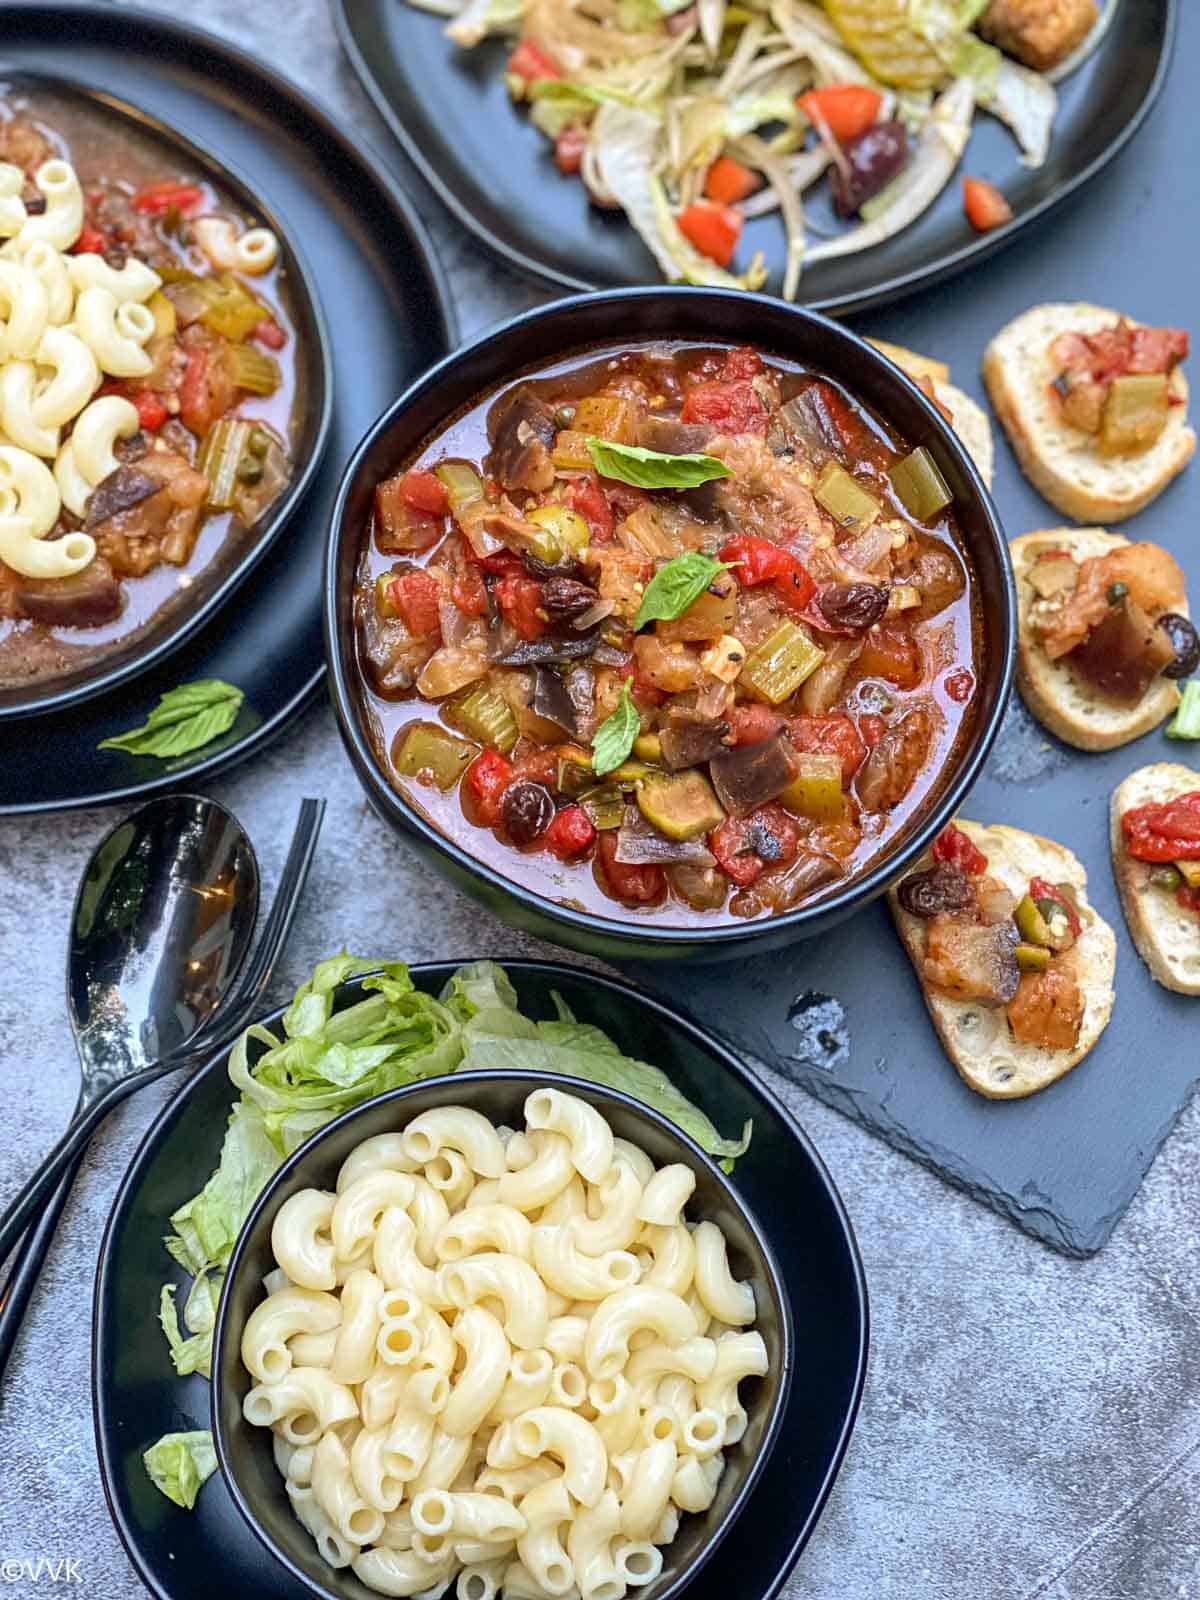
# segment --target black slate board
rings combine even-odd
[[[984,776],[963,811],[983,823],[1005,821],[1063,840],[1088,868],[1090,899],[1118,931],[1117,997],[1112,1021],[1093,1053],[1073,1073],[1030,1101],[989,1103],[966,1088],[942,1052],[885,909],[878,904],[823,938],[731,968],[637,966],[637,979],[1059,1251],[1082,1257],[1107,1241],[1200,1077],[1199,1004],[1156,986],[1128,938],[1110,868],[1106,821],[1111,790],[1131,771],[1155,760],[1181,761],[1200,770],[1200,745],[1168,741],[1160,731],[1108,755],[1087,755],[1068,748],[1032,721],[1016,697]],[[1200,68],[1200,7],[1184,6],[1173,72],[1160,105],[1133,146],[1083,193],[993,261],[889,312],[855,320],[855,328],[947,360],[957,383],[984,400],[978,364],[990,335],[1029,306],[1046,300],[1084,300],[1124,310],[1142,321],[1200,329],[1194,285],[1200,225],[1194,202],[1200,138],[1192,91]],[[1200,595],[1200,466],[1196,464],[1124,532],[1168,546],[1188,573],[1194,610]],[[1010,537],[1065,521],[1026,484],[1002,436],[998,436],[996,500]]]

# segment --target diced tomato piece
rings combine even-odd
[[[749,381],[718,381],[693,384],[686,392],[681,412],[681,420],[686,423],[707,423],[729,434],[747,433],[765,435],[769,420],[766,408]]]
[[[481,826],[495,826],[500,820],[503,795],[514,779],[514,765],[496,750],[486,749],[468,767],[464,780],[473,804],[474,817]]]
[[[417,570],[401,574],[388,584],[388,592],[395,610],[399,613],[410,633],[419,636],[440,634],[439,608],[442,592],[436,580],[425,571]]]
[[[974,690],[975,680],[973,673],[964,667],[953,670],[945,680],[945,689],[948,696],[958,704],[966,704]]]
[[[676,219],[680,230],[688,241],[702,254],[723,268],[729,268],[741,234],[744,220],[740,212],[729,206],[716,204],[710,201],[698,201],[685,208]]]
[[[104,232],[85,222],[78,239],[71,248],[71,253],[78,254],[104,254],[108,242]]]
[[[1157,863],[1200,859],[1200,788],[1166,802],[1153,802],[1126,812],[1120,820],[1128,852],[1137,859]]]
[[[635,904],[647,904],[659,900],[666,891],[666,877],[661,867],[654,865],[635,865],[623,863],[616,860],[618,830],[608,829],[597,833],[597,855],[605,881],[613,895],[620,900]]]
[[[615,514],[622,516],[628,516],[649,499],[648,492],[640,487],[611,480],[603,490]]]
[[[721,156],[709,167],[705,180],[704,193],[708,199],[722,205],[734,205],[745,199],[761,186],[762,180],[758,173],[728,156]]]
[[[271,318],[264,318],[251,331],[250,338],[272,350],[280,350],[286,345],[287,336],[283,328]]]
[[[879,624],[869,630],[865,637],[863,649],[856,664],[859,675],[863,677],[881,677],[898,687],[906,689],[914,688],[920,683],[922,675],[921,651],[917,641],[906,631]]]
[[[570,805],[559,811],[542,836],[542,841],[546,849],[559,859],[564,861],[576,858],[591,848],[596,836],[596,830],[586,812],[578,805]]]
[[[1046,880],[1036,877],[1030,880],[1029,893],[1033,901],[1051,900],[1061,907],[1066,915],[1072,936],[1078,938],[1082,930],[1082,925],[1076,908],[1069,896]]]
[[[1183,885],[1176,892],[1176,899],[1181,908],[1187,911],[1200,914],[1200,888]]]
[[[547,630],[548,622],[544,615],[539,615],[542,599],[541,585],[532,579],[510,572],[497,583],[494,594],[503,614],[523,640],[532,641],[541,637]]]
[[[727,351],[722,362],[720,377],[727,381],[747,380],[759,375],[763,369],[762,356],[751,346],[746,345],[734,347]]]
[[[987,857],[973,842],[964,831],[950,823],[942,832],[935,841],[931,851],[934,860],[940,864],[953,865],[969,875],[979,875],[986,872],[988,865]]]
[[[407,471],[400,478],[399,493],[408,504],[416,509],[434,516],[445,516],[449,510],[449,502],[445,486],[432,470],[415,468]]]
[[[555,140],[554,157],[558,171],[565,176],[577,175],[580,171],[583,157],[588,141],[588,132],[584,126],[577,124],[570,124],[561,130]]]
[[[615,521],[612,507],[597,475],[593,473],[584,480],[574,482],[567,491],[566,500],[568,505],[582,516],[588,524],[592,539],[598,542],[605,542],[611,538]]]
[[[403,477],[392,477],[379,483],[376,488],[375,507],[381,547],[392,550],[421,551],[429,548],[443,535],[444,527],[442,519],[415,507],[403,491]]]
[[[1147,327],[1135,327],[1131,329],[1129,361],[1125,369],[1128,374],[1147,375],[1166,373],[1189,355],[1190,341],[1188,331],[1179,329]]]
[[[963,181],[964,210],[969,223],[979,233],[990,231],[1012,220],[1013,212],[1011,205],[997,188],[987,181],[966,176]]]
[[[653,709],[664,704],[669,697],[668,693],[658,688],[643,673],[639,662],[635,659],[634,665],[621,670],[621,676],[630,682],[632,697],[636,706],[641,710]]]
[[[474,568],[468,568],[453,579],[451,591],[451,596],[454,603],[463,614],[476,619],[486,613],[486,588],[478,570]]]
[[[742,817],[729,817],[708,835],[708,844],[721,870],[740,888],[754,883],[767,866],[788,862],[795,856],[799,841],[799,825],[780,805],[771,802]]]
[[[876,122],[883,102],[880,93],[866,86],[852,83],[831,84],[798,96],[798,104],[810,122],[820,130],[822,123],[840,144],[855,138]]]
[[[735,703],[725,716],[730,724],[735,746],[741,746],[759,743],[775,734],[783,725],[785,720],[782,714],[763,704],[745,701]]]
[[[139,428],[144,431],[155,432],[166,422],[169,414],[166,407],[158,396],[149,390],[142,390],[131,397],[138,414]]]
[[[523,39],[516,46],[509,58],[507,71],[529,82],[548,79],[557,79],[563,77],[563,71],[557,61],[532,39]]]
[[[179,394],[181,419],[190,430],[199,437],[205,433],[213,420],[208,378],[208,350],[202,346],[191,349],[180,385]]]
[[[865,742],[849,716],[844,713],[832,713],[824,716],[801,716],[792,720],[788,726],[788,735],[794,747],[803,753],[836,755],[841,762],[843,784],[848,785],[867,754]]]
[[[531,749],[516,762],[515,775],[520,780],[538,783],[552,790],[557,789],[558,759],[557,747],[538,746]]]
[[[205,202],[205,192],[200,186],[181,183],[177,180],[165,180],[146,187],[134,194],[132,201],[133,208],[140,212],[151,215],[162,215],[172,209],[187,217]]]
[[[751,587],[770,582],[779,599],[791,610],[802,612],[816,592],[816,585],[810,574],[793,554],[769,540],[750,535],[740,535],[727,542],[720,552],[720,559],[730,563],[740,585]]]
[[[520,558],[513,551],[501,550],[479,559],[478,564],[485,572],[502,577],[509,576],[524,576],[526,570]]]
[[[868,713],[860,716],[858,724],[859,732],[868,751],[873,749],[879,743],[887,729],[887,722],[880,714]]]

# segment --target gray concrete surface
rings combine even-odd
[[[790,1600],[1180,1600],[1200,1595],[1200,1107],[1191,1105],[1107,1250],[1085,1264],[1056,1257],[828,1110],[777,1083],[817,1142],[850,1204],[874,1295],[872,1367],[858,1430],[825,1517],[786,1592]],[[57,1587],[21,1574],[22,1560],[78,1560],[78,1591],[107,1600],[134,1600],[143,1592],[110,1525],[96,1471],[88,1377],[90,1300],[101,1231],[121,1173],[167,1091],[155,1087],[121,1110],[95,1141],[0,1398],[0,1590],[28,1597]],[[516,956],[546,950],[493,921],[416,862],[366,810],[323,707],[264,759],[212,787],[251,830],[271,889],[300,796],[323,793],[330,802],[314,879],[275,1000],[314,962],[339,946],[416,960],[464,955]],[[0,1202],[58,1134],[73,1103],[77,1079],[60,986],[67,917],[78,873],[111,813],[0,823]],[[388,139],[339,57],[324,0],[211,0],[198,18],[282,65],[385,151]],[[495,267],[426,201],[469,331],[539,296]],[[1148,1062],[1130,1063],[1131,1093]]]

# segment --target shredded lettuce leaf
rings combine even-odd
[[[178,1506],[189,1510],[193,1508],[200,1488],[216,1469],[217,1461],[211,1433],[205,1430],[167,1434],[161,1438],[142,1455],[145,1469],[157,1488]]]
[[[344,951],[322,963],[296,992],[281,1020],[282,1037],[259,1024],[249,1027],[232,1051],[228,1075],[241,1094],[230,1115],[217,1168],[202,1190],[173,1213],[166,1250],[194,1279],[180,1318],[176,1304],[178,1285],[167,1282],[160,1291],[158,1314],[176,1373],[211,1376],[212,1336],[224,1273],[242,1224],[267,1181],[288,1154],[322,1125],[367,1099],[420,1078],[480,1068],[516,1068],[576,1077],[625,1091],[669,1117],[715,1158],[728,1162],[748,1147],[749,1123],[740,1139],[724,1139],[707,1116],[658,1069],[624,1054],[599,1028],[577,1022],[558,995],[556,1020],[539,1022],[520,1013],[516,990],[502,967],[486,960],[459,967],[437,998],[416,989],[405,964],[353,957]],[[144,1454],[145,1468],[165,1495],[188,1509],[215,1463],[208,1434],[169,1434]],[[338,985],[362,976],[363,998],[336,1013],[333,1006]]]
[[[525,9],[525,0],[470,0],[445,30],[448,37],[463,48],[473,47],[489,34],[511,31],[519,22]]]

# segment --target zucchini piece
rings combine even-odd
[[[831,753],[797,753],[797,775],[778,798],[788,810],[818,822],[838,821],[842,817],[844,806],[841,760]]]
[[[780,704],[790,697],[818,667],[825,658],[826,652],[817,645],[803,627],[786,619],[748,656],[741,670],[739,685],[771,704]]]
[[[611,830],[620,828],[624,820],[626,805],[625,796],[618,785],[604,785],[593,789],[580,796],[580,802],[596,830]]]
[[[392,765],[399,776],[432,783],[445,792],[453,788],[471,762],[480,752],[480,746],[457,738],[435,723],[421,721],[411,724],[400,732],[392,751]]]
[[[677,773],[656,773],[645,779],[636,790],[636,802],[643,817],[669,839],[687,841],[708,833],[725,819],[725,813],[708,779],[696,768]]]
[[[634,741],[633,748],[633,755],[643,761],[653,763],[662,763],[662,747],[659,735],[655,733],[645,733],[637,736]]]

